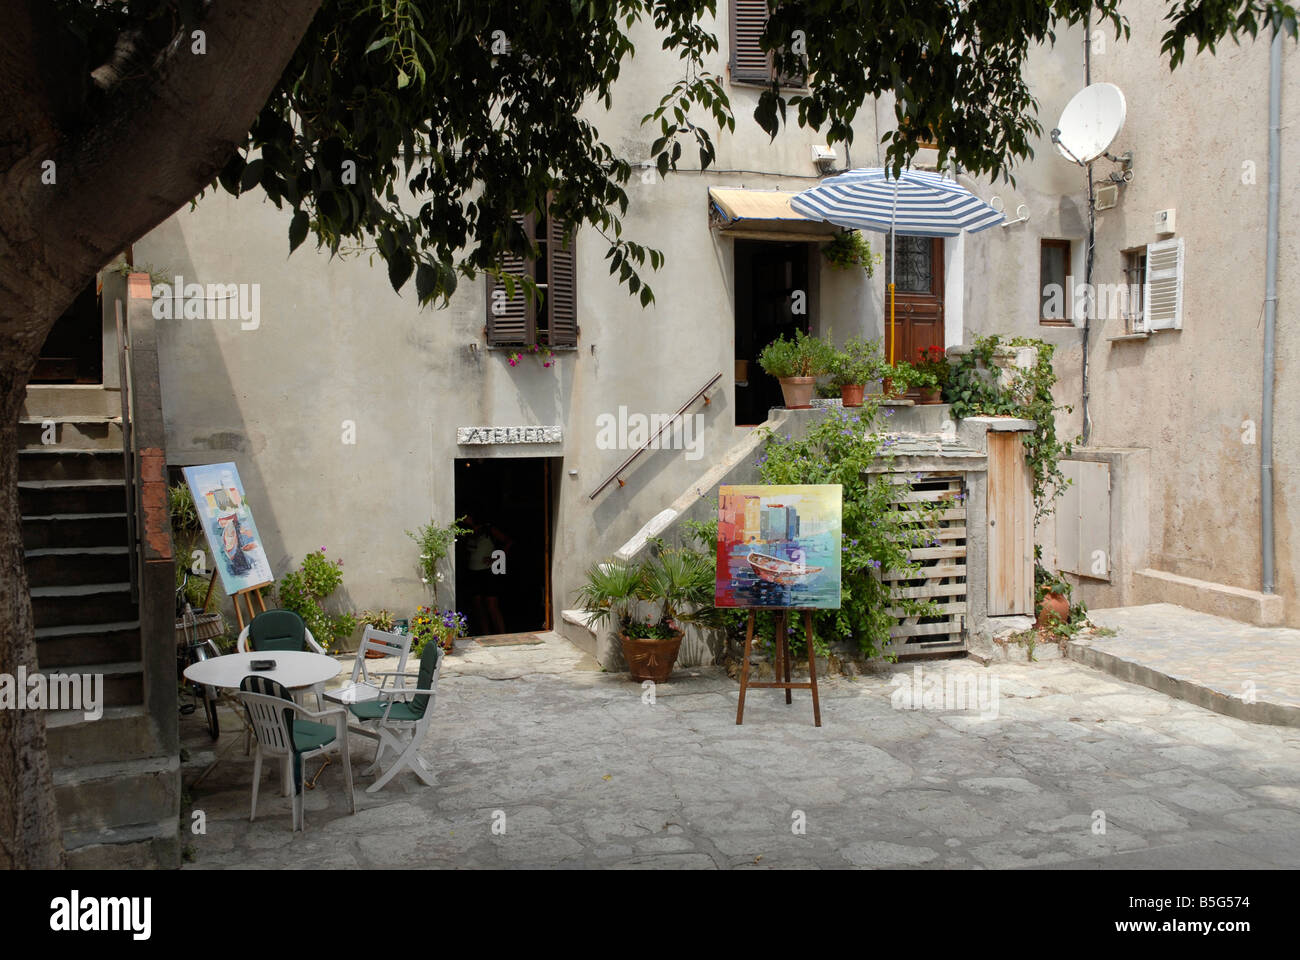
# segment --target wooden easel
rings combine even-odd
[[[777,680],[773,682],[749,682],[750,657],[756,625],[756,611],[751,608],[748,619],[744,654],[742,662],[738,708],[736,723],[742,725],[746,693],[749,688],[773,688],[784,689],[786,704],[792,704],[792,689],[807,689],[811,690],[815,726],[820,727],[820,714],[816,672],[811,610],[803,610],[810,678],[809,682],[791,682],[791,659],[789,650],[787,623],[791,609],[781,609],[774,611],[776,618],[776,634],[774,667]]]
[[[250,622],[256,616],[259,610],[254,608],[253,601],[254,596],[262,613],[267,610],[261,591],[265,587],[271,586],[271,581],[263,584],[237,592],[231,595],[239,627],[241,632],[246,626],[244,615],[240,605],[241,596],[246,603]]]

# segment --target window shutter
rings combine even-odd
[[[768,17],[768,0],[730,0],[731,8],[730,68],[732,82],[768,84],[772,77],[772,61],[770,55],[760,48],[759,40],[765,28]]]
[[[573,348],[577,346],[578,334],[576,302],[576,235],[570,236],[565,247],[565,226],[563,222],[547,217],[548,291],[548,312],[549,346],[559,348]]]
[[[1182,237],[1147,245],[1147,252],[1143,312],[1143,324],[1146,332],[1182,328],[1184,264],[1184,240]]]
[[[514,296],[510,296],[504,285],[494,276],[488,275],[487,317],[487,342],[489,346],[519,346],[528,344],[528,299],[520,282],[514,283]],[[500,266],[503,273],[521,279],[527,274],[525,259],[510,252],[501,258]],[[517,214],[511,217],[526,229],[526,218]]]

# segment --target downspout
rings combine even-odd
[[[1269,165],[1264,316],[1264,351],[1261,429],[1261,591],[1267,595],[1275,592],[1275,561],[1273,487],[1273,424],[1279,228],[1280,163],[1281,67],[1282,33],[1280,15],[1275,13],[1270,55],[1269,98]]]
[[[1095,198],[1091,162],[1085,164],[1088,183],[1088,242],[1085,258],[1085,304],[1082,337],[1081,385],[1082,445],[1088,445],[1092,424],[1090,412],[1089,353],[1090,321],[1094,306],[1092,294],[1092,279],[1095,238]],[[1091,85],[1090,53],[1091,47],[1091,8],[1085,15],[1085,87]],[[1069,294],[1073,301],[1073,290]]]

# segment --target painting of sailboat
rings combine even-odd
[[[719,607],[764,608],[837,609],[840,605],[840,571],[842,488],[838,485],[724,485],[719,488],[717,563],[715,604]]]

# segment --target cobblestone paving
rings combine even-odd
[[[348,815],[338,766],[328,767],[306,799],[306,833],[290,832],[290,799],[278,796],[275,770],[266,772],[257,822],[248,823],[251,764],[227,714],[220,765],[189,793],[207,818],[207,834],[191,838],[196,868],[499,867],[717,868],[855,867],[1010,868],[1026,866],[1294,868],[1300,865],[1300,730],[1225,717],[1069,661],[980,667],[969,660],[922,664],[923,690],[936,678],[998,695],[978,710],[894,709],[903,687],[888,677],[836,678],[822,683],[823,728],[813,728],[808,693],[797,690],[791,707],[776,690],[751,691],[743,727],[734,725],[737,687],[718,667],[684,670],[658,689],[652,705],[626,676],[607,675],[560,637],[544,633],[542,646],[483,649],[468,641],[447,664],[424,757],[439,781],[428,789],[407,772],[372,796],[358,777],[356,815]],[[197,721],[184,721],[187,784],[213,759],[213,750]],[[352,738],[354,770],[369,764],[370,741]],[[897,668],[910,683],[917,677],[910,665]]]

